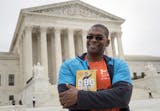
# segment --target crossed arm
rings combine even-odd
[[[68,85],[62,84],[58,85],[59,95],[60,102],[63,107],[63,108],[78,109],[85,109],[83,110],[90,109],[95,109],[99,110],[102,109],[119,108],[124,108],[128,107],[128,106],[132,92],[132,85],[129,83],[122,81],[115,83],[111,89],[101,90],[95,92],[91,91],[89,91],[77,90],[74,86],[70,85]]]

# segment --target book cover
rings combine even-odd
[[[79,90],[94,91],[98,90],[97,89],[96,80],[96,70],[78,70],[76,73],[76,88]]]

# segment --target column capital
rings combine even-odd
[[[32,30],[33,30],[33,26],[29,25],[25,25],[27,26],[24,26],[24,31],[23,31],[25,35],[26,33],[31,34]]]
[[[27,25],[23,27],[28,30],[32,30],[34,26],[32,25]]]
[[[40,31],[42,32],[46,32],[48,28],[49,27],[41,26],[40,27]]]
[[[62,30],[64,28],[60,27],[56,27],[58,26],[54,27],[54,30]]]
[[[117,37],[121,37],[122,36],[122,32],[117,32],[116,35],[117,33]]]
[[[117,34],[117,32],[112,32],[110,33],[111,37],[115,37]]]
[[[88,30],[84,29],[82,29],[82,32],[88,33]]]
[[[74,31],[77,29],[71,28],[67,28],[67,29],[69,32]]]

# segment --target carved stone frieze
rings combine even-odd
[[[66,16],[79,17],[94,18],[98,18],[111,19],[110,17],[105,14],[99,12],[93,9],[91,9],[87,7],[81,6],[83,5],[75,4],[71,4],[69,5],[68,5],[56,7],[45,9],[32,11],[32,12],[41,13],[56,15],[61,16]]]

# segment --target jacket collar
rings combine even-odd
[[[110,60],[111,62],[111,58],[106,55],[103,55],[104,58],[107,65],[109,62]],[[78,56],[81,60],[85,60],[85,57],[87,53],[84,53],[80,56]]]

